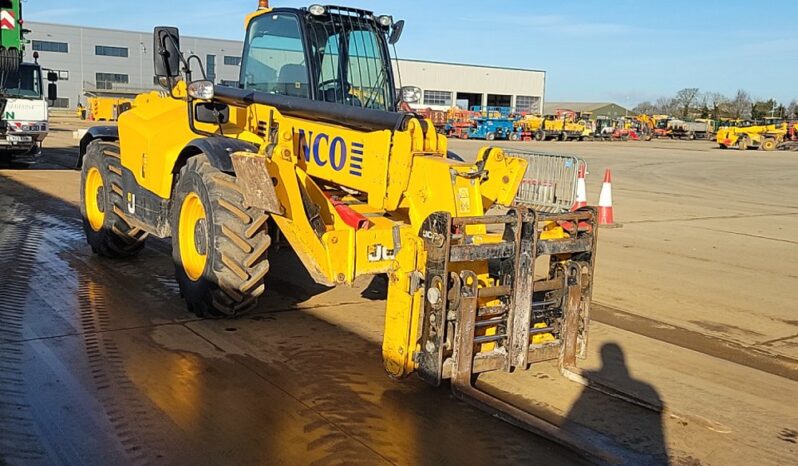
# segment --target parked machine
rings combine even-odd
[[[574,115],[567,113],[560,113],[556,115],[548,115],[543,118],[539,127],[534,130],[534,138],[539,141],[555,139],[561,141],[574,140],[578,140],[582,138],[585,127],[574,120]]]
[[[54,102],[57,98],[57,73],[51,71],[46,74],[48,85],[45,92],[43,75],[44,71],[38,61],[38,52],[34,52],[34,62],[23,62],[25,40],[24,35],[29,31],[22,26],[22,12],[20,0],[12,0],[0,3],[0,13],[2,17],[2,27],[0,27],[0,157],[7,158],[23,156],[38,156],[41,152],[40,148],[49,131],[47,99]]]
[[[81,141],[81,213],[88,242],[96,253],[112,258],[131,256],[142,250],[148,236],[171,237],[177,281],[189,308],[199,315],[232,316],[252,306],[264,292],[269,265],[268,252],[278,229],[316,281],[328,285],[348,285],[361,275],[387,274],[388,290],[382,351],[386,372],[399,379],[414,372],[434,386],[449,378],[455,395],[526,428],[597,457],[600,453],[549,423],[479,390],[471,382],[476,375],[491,370],[524,370],[540,360],[558,360],[563,373],[574,373],[577,355],[585,355],[596,248],[596,210],[590,207],[571,212],[580,160],[573,157],[508,151],[488,146],[479,151],[476,163],[466,163],[447,156],[447,137],[435,133],[433,123],[412,113],[398,112],[389,46],[398,40],[404,23],[360,9],[314,5],[307,8],[271,8],[262,0],[259,9],[247,17],[240,87],[224,87],[194,76],[179,48],[180,39],[176,28],[156,27],[154,37],[155,74],[165,91],[140,94],[116,126],[92,127]],[[296,45],[295,52],[285,52],[287,40]],[[327,53],[329,43],[337,44],[335,56]],[[488,215],[491,206],[505,208]]]
[[[498,139],[516,141],[520,139],[520,133],[516,130],[515,123],[520,117],[513,114],[511,107],[479,106],[474,106],[471,110],[472,113],[471,120],[473,124],[468,128],[467,138],[472,139],[482,139],[490,141]]]
[[[88,117],[95,121],[116,121],[120,115],[131,108],[133,99],[130,98],[103,96],[86,97]]]
[[[737,126],[726,126],[720,127],[717,133],[716,141],[721,149],[725,149],[731,147],[736,147],[740,150],[755,149],[759,149],[767,151],[775,150],[784,140],[788,132],[788,124],[774,121]]]
[[[467,139],[470,131],[474,124],[472,120],[472,113],[468,110],[464,110],[453,106],[447,113],[447,120],[443,132],[448,136],[463,139]]]
[[[668,135],[672,138],[693,140],[698,139],[712,139],[715,133],[715,126],[713,120],[705,119],[700,119],[689,122],[673,118],[665,120],[669,131]]]

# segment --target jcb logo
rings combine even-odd
[[[396,259],[396,254],[394,249],[390,249],[380,244],[373,245],[369,245],[367,250],[368,254],[368,262],[377,262]]]
[[[349,174],[356,176],[362,176],[363,150],[363,144],[351,142],[351,155],[347,142],[340,136],[332,137],[326,133],[301,130],[299,132],[301,149],[307,162],[312,162],[321,167],[329,165],[334,171],[341,171],[348,167]]]

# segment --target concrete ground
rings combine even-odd
[[[78,209],[79,172],[71,170],[77,152],[70,132],[85,123],[56,117],[43,160],[36,165],[7,164],[0,168],[0,378],[0,464],[196,463],[331,464],[353,463],[434,464],[573,464],[581,461],[573,452],[508,425],[453,399],[445,388],[431,388],[417,380],[391,381],[382,372],[379,349],[384,306],[379,279],[353,288],[326,289],[312,284],[289,251],[275,252],[265,302],[251,314],[233,321],[197,319],[186,311],[172,278],[173,268],[167,241],[152,240],[142,256],[121,263],[93,257],[83,238]],[[616,219],[623,227],[600,230],[589,358],[582,364],[589,378],[645,399],[662,409],[644,409],[563,379],[552,365],[541,364],[522,374],[491,373],[481,377],[478,385],[582,436],[585,442],[617,446],[627,464],[798,464],[798,308],[795,304],[798,252],[798,190],[791,178],[798,170],[798,153],[721,151],[708,142],[656,141],[648,142],[496,143],[511,148],[573,153],[589,161],[588,200],[596,203],[604,167],[612,168]],[[473,160],[481,142],[451,141],[450,148]]]

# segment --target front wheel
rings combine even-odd
[[[748,139],[744,137],[740,137],[738,141],[737,146],[738,146],[738,150],[744,151],[748,149],[749,143],[748,144]]]
[[[83,160],[81,179],[81,199],[80,206],[86,238],[94,253],[111,258],[129,257],[137,254],[143,248],[147,236],[146,232],[130,224],[124,213],[125,202],[123,197],[121,164],[119,146],[115,143],[94,140],[88,147]]]
[[[539,129],[539,130],[536,131],[534,135],[534,139],[537,141],[542,141],[546,139],[546,135],[544,131]]]
[[[486,135],[486,140],[491,141],[495,140],[496,137],[495,133],[491,132],[488,132]]]
[[[191,158],[181,170],[175,189],[172,217],[172,246],[178,284],[190,310],[200,316],[232,316],[255,305],[258,297],[265,291],[264,278],[269,269],[267,251],[271,243],[267,228],[268,216],[265,212],[245,207],[243,196],[233,177],[214,168],[203,153]]]

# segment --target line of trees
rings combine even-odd
[[[698,88],[686,88],[679,91],[672,97],[661,97],[653,103],[649,101],[641,102],[632,111],[639,114],[666,114],[688,119],[693,118],[708,118],[715,119],[726,118],[755,120],[770,116],[785,118],[798,118],[798,102],[794,99],[787,105],[778,102],[774,99],[760,100],[754,100],[746,90],[738,90],[734,97],[729,97],[717,92],[700,92]]]

